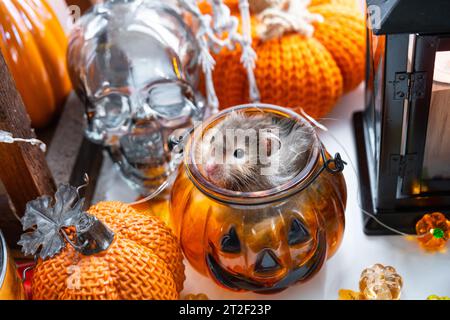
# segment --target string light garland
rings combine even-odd
[[[22,142],[30,144],[34,146],[39,146],[39,147],[42,152],[46,152],[46,144],[40,140],[35,138],[28,138],[30,139],[13,137],[12,133],[6,131],[0,130],[0,143],[4,143],[11,144],[18,142]]]

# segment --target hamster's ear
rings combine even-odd
[[[242,112],[235,111],[231,111],[228,116],[230,121],[237,122],[241,122],[245,120],[245,116],[244,115]]]

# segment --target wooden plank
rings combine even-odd
[[[79,186],[84,184],[83,178],[85,173],[89,175],[90,182],[89,186],[83,190],[83,194],[86,198],[86,204],[89,205],[92,199],[97,179],[103,159],[102,147],[92,143],[85,138],[83,130],[84,124],[84,106],[73,92],[68,99],[57,125],[52,134],[50,139],[47,157],[47,161],[55,181],[57,185],[64,183],[68,183],[74,186]]]
[[[38,146],[33,146],[27,143],[16,143],[12,144],[0,143],[0,157],[1,161],[0,172],[0,178],[13,204],[18,216],[22,216],[27,202],[40,196],[46,194],[53,194],[55,190],[55,186],[49,169],[45,160],[45,156]],[[31,122],[26,112],[25,107],[4,59],[3,55],[0,54],[0,129],[12,133],[14,137],[25,138],[32,138],[36,135],[31,128]],[[16,221],[15,216],[5,212],[0,212],[3,221]]]
[[[15,219],[15,214],[13,210],[13,206],[10,202],[10,200],[0,180],[0,227],[10,248],[14,248],[17,247],[17,242],[22,232],[22,228],[21,224],[18,219]]]
[[[50,127],[38,130],[37,133],[38,138],[46,142],[47,146],[47,153],[46,157],[47,163],[56,185],[68,183],[73,186],[79,186],[84,184],[84,173],[88,174],[89,178],[89,185],[80,192],[81,196],[85,197],[85,203],[86,207],[90,206],[95,192],[99,174],[103,161],[103,157],[102,146],[93,144],[84,137],[83,127],[84,117],[84,107],[76,95],[72,93],[67,100],[60,116]],[[22,232],[21,227],[17,220],[12,218],[13,212],[9,205],[9,198],[0,181],[0,212],[8,213],[4,215],[0,215],[0,227],[4,232],[9,244],[10,248],[15,248],[19,236]]]
[[[56,126],[56,128],[52,128],[50,139],[46,138],[49,142],[48,150],[46,158],[56,184],[57,185],[70,182],[70,178],[77,159],[77,155],[83,140],[83,121],[84,109],[76,96],[73,92],[69,97]],[[39,131],[37,136],[41,137]]]

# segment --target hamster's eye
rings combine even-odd
[[[240,149],[236,149],[234,152],[234,157],[238,159],[239,159],[243,158],[245,154],[244,150]]]

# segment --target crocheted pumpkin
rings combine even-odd
[[[61,252],[49,259],[45,260],[40,259],[37,264],[32,281],[33,299],[158,299],[178,299],[183,286],[184,278],[184,266],[182,262],[183,257],[176,239],[168,227],[157,218],[140,214],[128,205],[118,202],[103,202],[89,208],[88,213],[96,217],[111,229],[115,234],[114,240],[107,250],[93,255],[83,255],[67,244]]]
[[[1,0],[0,5],[0,49],[10,70],[27,109],[34,127],[44,127],[52,120],[65,100],[71,89],[71,83],[66,68],[66,50],[68,41],[63,29],[47,0]]]
[[[363,80],[365,71],[365,26],[362,13],[355,0],[312,0],[308,8],[309,12],[313,14],[320,14],[324,21],[320,23],[314,23],[314,32],[312,37],[307,37],[295,32],[286,33],[281,37],[263,41],[258,34],[261,22],[256,14],[252,14],[252,30],[253,46],[258,56],[255,72],[256,79],[261,95],[261,102],[285,106],[295,109],[301,107],[312,116],[318,118],[328,113],[341,95],[353,89]],[[214,74],[215,86],[220,103],[221,109],[249,102],[248,95],[248,83],[245,71],[240,62],[241,49],[231,51],[226,49],[215,55],[216,63]],[[239,14],[237,0],[226,1],[235,16]],[[203,11],[210,10],[204,6]],[[252,0],[249,6],[252,10]]]

